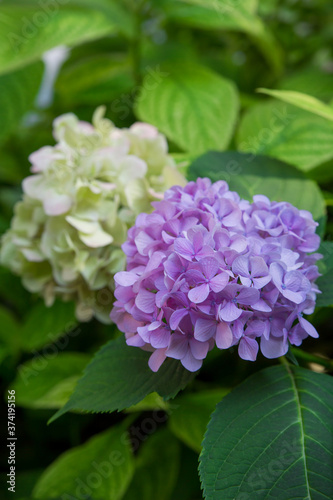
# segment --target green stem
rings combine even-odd
[[[296,358],[301,359],[305,361],[318,364],[323,366],[328,369],[333,370],[333,360],[327,359],[317,355],[311,354],[298,348],[293,348],[291,349]]]

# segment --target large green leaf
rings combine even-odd
[[[315,219],[320,220],[325,216],[325,203],[319,188],[315,182],[305,177],[301,172],[289,165],[269,157],[252,155],[235,152],[210,152],[196,159],[188,170],[188,178],[193,181],[198,177],[208,177],[214,182],[221,179],[226,180],[231,190],[236,191],[243,198],[252,200],[253,195],[263,194],[275,201],[288,201],[300,209],[305,209],[311,211]]]
[[[264,23],[255,13],[258,2],[249,1],[243,2],[219,0],[165,0],[161,3],[167,15],[171,19],[177,22],[201,29],[208,29],[238,31],[246,33],[260,49],[264,56],[278,73],[281,69],[282,62],[281,57],[281,50],[273,36]]]
[[[128,92],[134,84],[130,66],[122,57],[117,57],[106,54],[90,56],[73,64],[67,64],[61,71],[56,84],[56,91],[64,101],[74,104],[88,103],[89,104],[98,104],[110,102],[123,92]]]
[[[223,399],[213,414],[204,439],[199,468],[206,500],[242,500],[251,499],[262,500],[266,499],[293,500],[299,499],[318,500],[333,498],[333,378],[327,375],[315,373],[302,368],[289,366],[276,366],[264,370],[253,375]]]
[[[20,4],[15,4],[10,0],[10,2],[2,3],[0,13],[0,73],[4,73],[39,59],[45,51],[59,45],[66,45],[71,46],[110,34],[115,31],[115,25],[100,11],[93,9],[88,10],[77,8],[62,7],[56,4],[53,12],[48,12],[35,2]]]
[[[176,399],[173,403],[173,409],[171,410],[168,422],[170,430],[181,440],[196,452],[200,453],[202,440],[211,414],[215,408],[216,404],[230,391],[222,389],[202,391],[196,393],[191,393],[183,395]]]
[[[323,260],[319,262],[319,269],[322,274],[317,280],[317,284],[319,288],[322,293],[317,296],[317,305],[325,307],[326,306],[333,306],[333,242],[329,241],[323,241],[319,251],[323,256]]]
[[[62,335],[73,335],[73,330],[76,325],[74,310],[76,308],[72,302],[66,302],[57,301],[50,307],[46,307],[42,301],[39,301],[37,305],[31,309],[24,322],[21,333],[21,340],[23,349],[27,351],[38,349],[47,344],[52,343]],[[75,334],[80,333],[76,330]]]
[[[171,495],[175,484],[179,470],[179,461],[180,447],[177,441],[167,429],[163,429],[148,437],[147,442],[143,444],[139,450],[134,477],[123,499],[124,500],[173,500]],[[136,438],[133,439],[134,444]],[[148,419],[146,422],[148,426]]]
[[[274,157],[296,166],[306,172],[333,158],[333,123],[319,116],[315,116],[309,112],[284,103],[271,101],[254,106],[244,115],[239,128],[237,140],[238,149],[255,155],[262,154]]]
[[[194,65],[190,66],[183,65],[182,67],[173,67],[172,70],[166,69],[162,75],[158,75],[158,79],[152,84],[151,74],[144,80],[141,93],[136,104],[136,113],[139,118],[156,126],[182,149],[193,154],[199,154],[211,149],[222,150],[226,148],[231,138],[237,118],[239,103],[237,93],[233,83],[223,78],[204,67]]]
[[[17,405],[29,408],[49,408],[56,409],[61,407],[66,403],[86,365],[89,360],[89,356],[81,353],[66,352],[60,353],[55,349],[33,357],[33,359],[19,366],[17,376],[10,388],[15,390],[16,394],[16,401]]]
[[[116,340],[108,342],[97,354],[87,367],[75,390],[67,404],[52,417],[51,422],[69,410],[78,410],[90,412],[110,412],[123,409],[134,405],[143,399],[148,393],[157,392],[165,398],[174,397],[193,378],[193,374],[182,367],[179,361],[167,359],[157,373],[152,372],[148,366],[148,361],[150,354],[138,348],[127,346],[123,335]]]
[[[4,141],[15,129],[25,113],[33,108],[33,104],[41,82],[43,71],[43,64],[38,62],[8,74],[0,76],[0,102],[1,116],[0,139],[0,143]]]
[[[333,122],[333,108],[330,106],[325,104],[321,101],[313,96],[302,93],[296,91],[282,90],[272,90],[262,88],[257,91],[278,99],[310,112],[327,119]]]
[[[133,475],[133,459],[129,439],[126,434],[125,425],[122,424],[95,436],[85,443],[64,453],[46,469],[37,483],[33,492],[33,498],[43,500],[47,499],[60,498],[64,500],[70,500],[74,498],[88,498],[99,500],[121,500]]]

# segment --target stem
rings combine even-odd
[[[311,354],[298,348],[293,348],[291,349],[296,358],[298,358],[308,362],[315,363],[321,365],[330,370],[333,370],[333,360],[327,359],[317,355]]]

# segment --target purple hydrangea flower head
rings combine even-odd
[[[166,191],[163,201],[153,202],[154,213],[138,215],[135,226],[128,231],[128,239],[122,247],[127,257],[127,270],[116,274],[115,302],[111,318],[125,334],[128,344],[152,352],[149,362],[150,369],[156,372],[167,357],[178,359],[187,370],[194,371],[199,369],[209,350],[216,346],[221,350],[237,345],[240,358],[255,361],[259,348],[265,357],[274,358],[286,354],[289,343],[299,346],[306,337],[318,337],[316,329],[302,316],[313,312],[318,291],[315,281],[319,275],[316,262],[322,255],[315,253],[321,241],[315,233],[317,224],[309,212],[298,209],[286,202],[272,202],[264,195],[254,196],[252,203],[240,199],[237,193],[230,191],[226,182],[219,181],[212,184],[210,179],[199,179],[182,187],[176,186]]]

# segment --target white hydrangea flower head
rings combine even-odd
[[[93,315],[107,323],[113,300],[113,274],[124,269],[125,258],[120,246],[126,239],[128,228],[132,226],[138,213],[152,211],[151,202],[162,198],[164,191],[173,185],[185,185],[186,180],[180,173],[168,151],[167,139],[152,126],[144,123],[136,123],[128,129],[117,129],[110,120],[104,118],[104,108],[98,108],[93,117],[93,124],[81,121],[73,114],[66,114],[55,119],[53,134],[57,142],[55,146],[45,146],[30,155],[32,175],[23,180],[23,199],[16,205],[11,227],[2,238],[1,262],[22,277],[23,284],[29,291],[41,294],[47,305],[51,305],[56,297],[77,301],[76,313],[79,320],[89,320]]]

